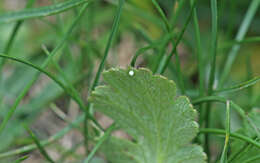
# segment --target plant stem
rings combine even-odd
[[[180,42],[189,23],[192,16],[193,10],[196,5],[196,2],[198,1],[194,1],[192,5],[191,10],[189,13],[188,18],[187,18],[183,28],[182,29],[172,49],[171,53],[167,56],[166,60],[162,60],[162,64],[161,68],[156,71],[160,74],[163,74],[165,71],[171,59],[171,58],[176,51],[177,47]]]
[[[96,76],[93,83],[92,84],[90,88],[90,92],[93,91],[98,84],[100,79],[101,73],[103,71],[106,59],[107,59],[108,53],[112,44],[113,38],[114,40],[115,35],[118,30],[121,14],[122,14],[123,6],[125,2],[125,0],[119,0],[119,5],[117,10],[116,15],[114,19],[111,32],[107,43],[106,46],[105,50],[104,55],[99,65],[98,70],[96,74]],[[88,131],[88,127],[87,116],[85,116],[84,125],[84,129],[85,145],[87,150],[88,142],[88,136],[87,138]],[[90,107],[92,106],[88,101],[87,108],[88,109],[86,114],[89,114],[90,112]]]
[[[260,144],[259,142],[252,140],[254,139],[249,138],[246,136],[240,134],[234,133],[230,133],[230,137],[236,138],[237,139],[242,140],[246,142],[251,144],[260,149]],[[226,131],[221,129],[206,128],[202,128],[198,131],[201,133],[208,133],[220,135],[225,135],[226,133]]]
[[[226,132],[225,141],[224,148],[222,152],[221,158],[220,159],[220,163],[227,163],[227,155],[229,143],[230,135],[230,101],[227,101],[226,104]]]
[[[217,4],[217,0],[211,0],[211,4],[212,22],[212,32],[211,41],[212,39],[211,46],[211,58],[210,65],[211,65],[209,81],[208,88],[208,93],[209,97],[212,93],[213,91],[213,89],[215,78],[215,71],[216,63],[217,47],[217,43],[218,25],[218,19]],[[210,112],[211,104],[209,103],[207,103],[206,108],[207,108],[205,112],[205,127],[208,128],[209,128],[210,124]],[[210,151],[209,136],[206,132],[205,137],[205,141],[204,145],[205,151],[207,155],[209,160],[210,160],[211,156]]]
[[[243,21],[240,27],[235,39],[236,41],[240,41],[243,40],[255,15],[257,10],[260,3],[260,1],[258,0],[252,0],[250,5],[245,16]],[[225,62],[224,68],[220,78],[219,87],[221,88],[226,80],[230,72],[232,66],[234,62],[238,52],[240,48],[240,46],[241,45],[238,44],[234,45],[229,53],[228,52],[227,58]]]
[[[40,142],[42,146],[45,146],[50,144],[61,138],[73,128],[81,123],[84,119],[84,115],[81,116],[76,118],[76,120],[74,121],[66,127],[64,128],[60,131],[54,135],[47,139]],[[37,149],[37,146],[34,144],[30,144],[32,145],[23,146],[25,147],[20,147],[20,148],[9,151],[8,152],[0,153],[0,157],[1,159],[7,157],[14,156],[12,155],[17,155],[29,152],[35,149]]]
[[[51,157],[49,156],[47,152],[41,144],[37,137],[35,135],[29,128],[30,127],[26,127],[27,130],[31,137],[35,143],[40,152],[48,162],[53,163],[55,163]]]
[[[114,129],[115,128],[115,124],[112,124],[106,131],[102,137],[101,137],[97,143],[94,148],[88,156],[84,161],[84,163],[89,163],[92,159],[97,151],[101,146],[109,137],[111,133]]]

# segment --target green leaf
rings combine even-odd
[[[20,11],[14,12],[10,12],[0,15],[0,23],[5,23],[15,21],[28,19],[33,18],[48,16],[60,13],[61,12],[62,12],[77,6],[82,5],[82,4],[87,2],[87,0],[67,0],[67,1],[49,6],[41,7],[39,8],[27,9]]]
[[[122,152],[134,159],[130,162],[151,163],[173,163],[177,162],[194,163],[203,163],[207,159],[201,147],[190,143],[197,134],[198,132],[198,125],[195,121],[197,114],[190,103],[187,97],[184,96],[176,97],[176,87],[174,82],[158,75],[152,75],[152,72],[146,69],[137,69],[130,68],[126,69],[111,69],[103,73],[104,81],[109,85],[97,87],[92,93],[90,99],[94,103],[94,108],[102,112],[115,120],[120,127],[133,137],[137,141],[133,142],[127,141],[128,147]]]
[[[233,154],[231,158],[230,157],[229,162],[239,163],[242,162],[249,163],[247,162],[254,163],[258,163],[260,160],[260,158],[254,160],[253,158],[254,158],[260,155],[260,151],[259,148],[256,147],[244,142],[237,140],[236,140],[232,143],[231,147],[231,151]],[[250,121],[245,120],[244,123],[244,127],[239,130],[238,132],[249,137],[253,138],[257,141],[259,142],[259,138],[258,137],[259,133],[260,119],[260,109],[254,108],[248,115]],[[253,123],[254,128],[253,126],[248,123]]]

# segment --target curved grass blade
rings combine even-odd
[[[230,133],[230,137],[233,138],[235,138],[249,143],[260,149],[260,143],[246,136],[240,134],[234,133]],[[200,128],[199,131],[201,133],[209,133],[219,135],[225,135],[226,133],[226,131],[221,129],[207,128]]]
[[[222,152],[221,158],[220,159],[220,163],[227,163],[227,155],[229,143],[230,135],[230,101],[227,101],[226,104],[226,132],[225,141],[224,148]]]
[[[229,92],[233,92],[241,90],[249,87],[254,85],[255,84],[259,81],[260,81],[260,76],[256,77],[252,79],[241,83],[232,87],[218,90],[214,91],[214,94],[225,93]]]
[[[245,36],[254,17],[257,11],[258,7],[260,3],[260,1],[258,0],[252,0],[250,5],[245,16],[243,21],[236,36],[235,40],[238,41],[242,41]],[[238,44],[234,45],[229,53],[228,53],[225,65],[223,71],[222,76],[221,74],[219,86],[221,88],[227,78],[236,57],[240,48],[240,46],[241,45]]]
[[[31,81],[28,82],[28,83],[23,90],[16,99],[10,110],[8,111],[7,116],[5,116],[3,121],[0,126],[0,134],[6,126],[8,122],[11,118],[15,111],[17,107],[20,103],[26,94],[27,94],[31,87],[35,82],[38,78],[40,74],[40,72],[37,72],[33,77]],[[89,3],[85,3],[81,9],[79,14],[74,20],[70,27],[63,37],[61,41],[59,43],[51,53],[46,60],[42,65],[42,69],[46,68],[51,60],[52,60],[52,57],[56,55],[58,51],[62,48],[67,39],[72,32],[72,31],[83,14]]]
[[[193,101],[193,105],[197,105],[204,102],[215,102],[213,101],[217,102],[226,103],[228,101],[230,101],[230,106],[236,110],[241,117],[248,121],[250,126],[254,129],[257,135],[260,136],[260,134],[259,130],[256,126],[247,115],[245,111],[238,105],[232,101],[230,100],[225,99],[224,97],[214,96],[209,96],[205,97],[199,98]],[[209,109],[208,107],[207,109]]]
[[[192,101],[193,106],[194,105],[197,105],[201,103],[208,102],[220,102],[225,104],[227,102],[225,101],[229,101],[226,98],[218,96],[209,96],[200,98],[197,99]],[[232,101],[230,101],[230,106],[234,108],[238,113],[241,117],[246,118],[247,118],[245,111],[238,105]]]
[[[64,72],[61,68],[58,63],[52,60],[51,61],[55,66],[56,68],[59,72],[68,86],[68,87],[70,90],[72,95],[77,99],[78,103],[82,109],[85,108],[85,105],[83,101],[82,101],[78,92],[71,82],[70,82],[68,78]],[[44,46],[43,45],[43,49],[45,53],[49,56],[51,55],[47,48]]]
[[[84,4],[82,3],[90,2],[86,0],[69,0],[67,1],[49,6],[41,7],[40,8],[28,9],[21,11],[14,12],[10,12],[0,15],[0,24],[3,23],[8,23],[10,22],[22,20],[35,18],[48,16],[57,14],[70,9],[78,6]]]
[[[196,2],[198,1],[194,1],[192,5],[191,10],[187,19],[184,25],[184,26],[181,31],[178,37],[177,36],[177,41],[175,43],[171,52],[167,57],[165,60],[162,60],[162,64],[161,65],[157,71],[159,74],[163,74],[167,67],[171,59],[171,58],[175,52],[177,48],[177,47],[180,42],[189,23],[192,16],[193,10],[196,5]]]
[[[74,128],[80,124],[84,119],[84,115],[79,116],[81,117],[77,117],[75,121],[74,121],[66,127],[64,128],[60,131],[54,135],[47,139],[40,142],[42,146],[45,146],[50,144],[61,138],[73,128]],[[37,146],[35,144],[31,144],[17,149],[2,153],[0,153],[0,159],[2,158],[9,157],[15,155],[17,155],[29,152],[35,149],[37,149]]]
[[[55,163],[52,159],[48,154],[47,152],[42,145],[34,133],[27,127],[25,127],[33,140],[35,143],[40,152],[48,162],[53,163]]]
[[[36,81],[38,78],[40,74],[38,71],[37,73],[35,73],[31,80],[28,82],[24,88],[20,93],[8,111],[0,125],[0,134],[2,133],[6,126],[9,120],[10,120],[16,109],[22,100],[26,95],[29,91],[32,86]],[[44,62],[42,66],[42,70],[44,66],[45,65],[46,65],[48,61],[48,58],[50,58],[50,55]]]
[[[131,61],[131,64],[129,64],[133,67],[135,67],[135,65],[137,58],[141,55],[146,53],[143,52],[145,52],[155,47],[153,46],[155,45],[148,45],[148,46],[138,49]]]
[[[11,49],[14,42],[16,36],[20,28],[23,23],[23,21],[22,20],[17,22],[12,30],[12,32],[8,40],[6,45],[5,46],[3,51],[4,53],[9,55],[10,49]],[[28,0],[26,6],[26,8],[31,8],[35,2],[37,0]],[[2,71],[2,69],[5,63],[5,60],[4,59],[0,59],[0,74]],[[0,78],[0,85],[4,84],[3,83],[1,75]],[[0,104],[2,101],[3,96],[1,93],[0,96]]]
[[[46,71],[42,68],[38,66],[24,60],[16,58],[11,56],[0,54],[0,58],[1,57],[15,61],[22,63],[35,69],[42,73],[44,73],[46,75],[61,87],[67,94],[71,96],[71,98],[75,100],[75,102],[77,102],[82,110],[85,111],[85,107],[81,105],[81,103],[77,97],[73,96],[73,94],[71,94],[71,90],[70,92],[65,85],[64,85],[62,81],[61,81],[52,74]],[[95,118],[90,115],[88,115],[88,118],[92,120],[101,130],[102,128],[95,119]],[[11,119],[9,118],[11,117],[7,118],[7,119]],[[9,109],[12,110],[14,109]]]

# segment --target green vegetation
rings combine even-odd
[[[243,1],[209,0],[90,0],[3,0],[0,5],[0,141],[0,162],[50,162],[58,163],[69,162],[100,163],[175,163],[179,162],[192,163],[214,162],[227,163],[258,163],[260,159],[260,84],[259,59],[260,45],[259,10],[260,0]]]

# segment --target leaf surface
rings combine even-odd
[[[168,80],[164,77],[156,75],[152,75],[152,72],[146,69],[137,69],[129,68],[127,69],[111,69],[103,73],[104,81],[108,84],[105,86],[98,86],[92,93],[90,99],[94,104],[94,108],[102,112],[117,122],[119,126],[135,139],[137,141],[127,143],[129,148],[125,148],[124,153],[134,160],[131,162],[148,163],[201,163],[205,162],[206,157],[201,147],[190,143],[197,134],[198,132],[198,125],[195,121],[197,114],[187,97],[181,96],[176,98],[176,87],[173,81]]]

